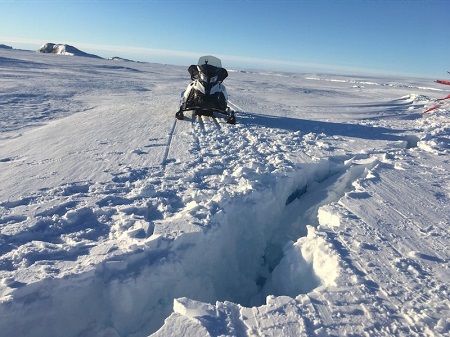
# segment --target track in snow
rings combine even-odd
[[[162,161],[162,165],[165,169],[167,162],[168,155],[172,144],[173,135],[174,135],[177,124],[178,119],[175,119],[173,123],[172,127],[168,136],[167,142],[165,146],[165,149]]]

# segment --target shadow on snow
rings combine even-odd
[[[289,131],[302,131],[307,133],[311,132],[318,133],[324,133],[329,136],[342,136],[374,140],[378,140],[395,141],[404,140],[404,133],[406,130],[393,129],[382,127],[354,124],[341,123],[313,120],[302,119],[289,117],[280,117],[261,114],[256,114],[248,112],[241,112],[241,120],[244,119],[246,124],[252,124],[265,127],[283,129]]]

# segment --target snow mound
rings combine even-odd
[[[76,56],[88,57],[95,58],[100,58],[99,56],[92,54],[87,53],[80,50],[70,45],[64,44],[47,43],[38,49],[38,52],[43,53],[48,53],[61,55]]]

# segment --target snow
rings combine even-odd
[[[372,77],[318,74],[299,74],[230,70],[226,82],[232,107],[237,111],[237,125],[229,125],[219,118],[187,116],[183,122],[174,118],[180,96],[190,79],[186,67],[45,54],[5,49],[0,51],[0,172],[0,330],[4,336],[105,336],[339,336],[344,335],[397,336],[444,336],[450,334],[449,257],[450,230],[449,112],[445,105],[429,114],[421,113],[446,94],[445,87],[426,79]]]

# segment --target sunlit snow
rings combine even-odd
[[[450,230],[450,118],[447,106],[422,114],[435,100],[448,94],[445,86],[426,79],[365,77],[230,70],[226,81],[231,107],[236,111],[237,125],[228,125],[223,119],[187,114],[183,122],[175,119],[181,92],[190,81],[186,67],[0,49],[0,334],[6,336],[60,337],[233,336],[444,336],[450,332],[449,260]]]

